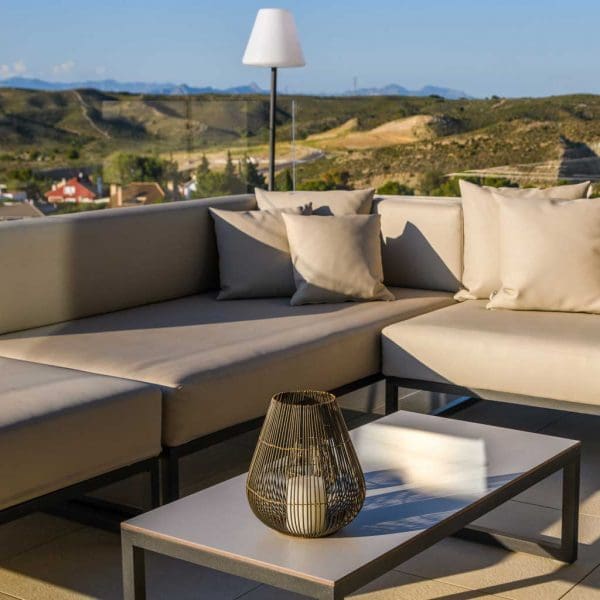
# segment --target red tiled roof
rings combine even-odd
[[[58,199],[63,200],[67,200],[69,199],[76,200],[80,198],[84,198],[92,200],[96,198],[96,194],[90,189],[76,178],[71,178],[64,184],[53,190],[48,191],[44,194],[48,200]]]

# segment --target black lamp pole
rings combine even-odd
[[[277,68],[272,66],[271,71],[271,83],[270,106],[269,139],[269,176],[268,187],[269,191],[273,191],[275,188],[275,143],[276,125],[275,114],[276,108]]]

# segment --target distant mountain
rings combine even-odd
[[[378,96],[385,95],[392,96],[396,95],[401,96],[418,96],[420,97],[433,95],[437,95],[447,99],[462,99],[460,98],[472,99],[473,97],[462,91],[443,87],[429,85],[425,86],[418,90],[410,90],[398,84],[390,84],[382,87],[364,88],[344,92],[343,96]]]
[[[210,86],[202,87],[193,87],[185,84],[161,83],[129,82],[120,82],[110,79],[95,81],[91,80],[65,83],[61,82],[51,82],[32,78],[12,77],[0,81],[0,88],[17,88],[42,91],[59,91],[75,89],[94,89],[105,92],[112,92],[142,94],[180,95],[207,94],[265,94],[269,92],[262,89],[255,83],[223,89],[214,88]]]

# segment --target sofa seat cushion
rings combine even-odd
[[[4,457],[0,464],[0,509],[5,508],[159,454],[161,450],[161,393],[158,387],[120,379],[0,357],[0,454]]]
[[[288,299],[278,298],[217,301],[213,292],[1,336],[0,354],[163,385],[163,443],[172,446],[244,421],[264,415],[271,395],[279,391],[297,388],[332,389],[380,371],[380,331],[388,324],[454,303],[450,293],[395,289],[396,300],[384,303],[331,304],[290,307]]]
[[[600,316],[592,314],[525,311],[485,310],[486,300],[472,300],[386,327],[382,337],[384,375],[435,382],[449,383],[475,390],[491,391],[586,404],[600,404]]]

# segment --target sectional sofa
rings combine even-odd
[[[343,393],[387,377],[387,411],[397,409],[397,385],[539,404],[567,401],[572,409],[600,413],[600,318],[591,315],[486,311],[481,301],[454,302],[462,271],[462,212],[459,198],[380,197],[372,209],[381,215],[385,282],[395,295],[395,301],[292,306],[286,298],[217,301],[218,259],[209,205],[235,211],[255,208],[255,196],[245,195],[4,223],[0,226],[0,444],[3,449],[0,519],[9,519],[65,495],[80,493],[113,479],[146,470],[152,474],[153,500],[158,503],[158,457],[163,459],[166,500],[179,496],[178,459],[182,455],[259,424],[273,392],[296,388],[314,388]]]

